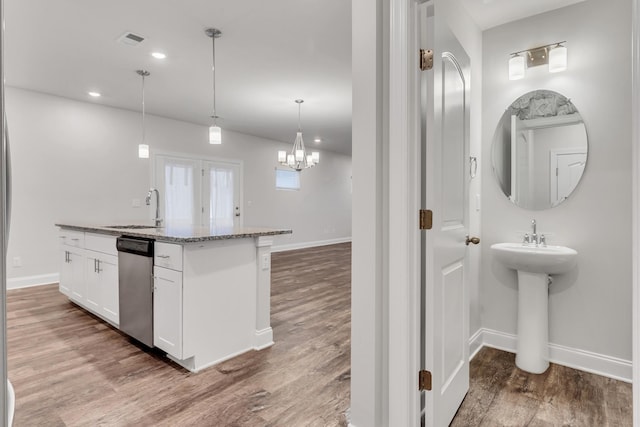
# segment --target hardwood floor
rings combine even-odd
[[[196,374],[191,373],[166,359],[162,353],[143,349],[117,330],[69,302],[54,285],[9,291],[7,299],[8,311],[8,353],[9,375],[17,393],[15,426],[242,426],[346,426],[344,414],[349,405],[350,367],[350,243],[272,254],[272,323],[275,345],[268,349],[250,352]]]
[[[515,355],[495,349],[484,347],[471,362],[470,371],[470,389],[450,427],[485,426],[489,427],[516,426],[550,426],[619,427],[632,425],[632,389],[630,384],[558,365],[554,364],[543,374],[530,374],[515,367]]]
[[[346,426],[344,413],[349,406],[350,360],[350,243],[272,254],[272,323],[276,344],[268,349],[250,352],[196,374],[191,373],[166,359],[162,353],[141,348],[120,332],[69,302],[55,285],[8,291],[8,351],[9,373],[17,394],[15,426],[174,426],[259,427]],[[516,368],[512,354],[484,347],[471,363],[471,388],[451,425],[455,427],[488,426],[631,426],[631,385],[553,364],[544,375],[528,374]]]

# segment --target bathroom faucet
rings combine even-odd
[[[536,246],[546,246],[546,238],[544,234],[537,235],[537,223],[534,218],[531,222],[532,229],[532,233],[531,235],[527,233],[524,235],[523,244],[533,244]]]
[[[160,199],[159,192],[156,188],[151,188],[148,193],[146,197],[146,205],[149,206],[153,191],[154,192],[156,193],[156,205],[155,222],[155,226],[158,227],[162,226],[163,219],[162,221],[159,216],[159,205]]]

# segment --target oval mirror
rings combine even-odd
[[[492,164],[495,178],[502,191],[514,204],[525,209],[540,210],[557,206],[570,196],[580,181],[586,165],[588,149],[586,128],[578,110],[568,98],[556,92],[548,90],[537,90],[522,95],[509,106],[498,123],[492,143]]]

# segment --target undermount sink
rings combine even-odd
[[[123,229],[152,229],[163,228],[159,226],[147,225],[108,225],[104,227],[106,228]]]
[[[575,267],[577,260],[577,251],[568,247],[560,246],[537,246],[518,243],[498,243],[492,245],[491,248],[497,260],[507,267],[515,270],[533,273],[554,275],[566,273]]]

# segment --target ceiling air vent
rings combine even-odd
[[[130,32],[126,32],[117,39],[118,42],[129,45],[133,46],[137,46],[138,45],[145,40],[145,37],[141,36],[141,35]]]

